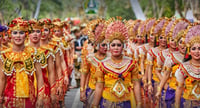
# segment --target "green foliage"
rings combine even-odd
[[[126,20],[131,19],[135,19],[135,16],[132,10],[132,8],[130,4],[129,0],[105,0],[105,2],[107,6],[107,18],[111,17],[120,16],[123,18],[128,19]]]
[[[40,10],[38,18],[45,18],[43,17],[56,18],[64,19],[67,17],[74,17],[78,16],[79,11],[79,7],[83,6],[84,9],[89,1],[90,0],[41,0],[41,3]],[[16,17],[22,16],[26,19],[28,19],[33,18],[36,10],[38,0],[0,0],[0,11],[3,15],[3,19],[8,22],[12,19]],[[138,0],[140,4],[142,9],[147,17],[158,17],[161,9],[163,6],[163,12],[161,12],[161,16],[171,17],[174,15],[175,9],[175,4],[174,0]],[[106,14],[106,18],[118,16],[122,16],[122,18],[129,19],[135,19],[135,16],[132,9],[130,2],[130,0],[104,0],[105,4],[107,8]],[[181,9],[185,8],[184,7],[184,0],[176,0],[179,4]],[[155,1],[157,7],[153,7],[152,2],[153,1]],[[98,3],[103,0],[95,0],[99,2]],[[156,11],[153,10],[157,9],[156,10]]]

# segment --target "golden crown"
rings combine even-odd
[[[139,26],[142,21],[140,20],[136,20],[127,26],[129,38],[131,40],[135,39],[136,35],[137,35],[138,29]]]
[[[146,29],[145,30],[148,36],[150,35],[150,33],[151,29],[156,21],[156,18],[152,18],[148,19],[148,21],[146,23]]]
[[[199,32],[200,28],[200,24],[198,23],[194,24],[192,25],[194,26],[190,25],[185,32],[185,41],[188,48],[190,48],[193,44],[198,43],[200,43],[200,30]]]
[[[157,37],[161,35],[162,29],[165,23],[168,19],[169,18],[164,17],[162,18],[161,18],[156,21],[151,29],[150,34]]]
[[[29,25],[29,30],[38,29],[42,29],[43,27],[43,22],[37,21],[36,19],[32,19],[28,21]]]
[[[42,23],[43,23],[43,27],[50,28],[48,29],[52,28],[53,25],[52,24],[51,19],[47,18],[42,18],[44,19],[40,19],[39,22]]]
[[[20,18],[13,19],[9,25],[9,29],[12,31],[13,30],[17,30],[28,31],[28,26],[29,28],[28,23],[27,21],[23,21],[23,20],[20,16]]]
[[[105,36],[106,40],[108,40],[110,42],[114,40],[114,39],[118,39],[122,42],[126,42],[128,39],[128,30],[124,23],[125,22],[123,22],[121,17],[117,17],[116,19],[114,18],[109,19],[107,22],[107,24],[109,24],[106,29]]]
[[[173,37],[171,38],[175,39],[178,33],[182,30],[188,29],[187,28],[190,24],[190,23],[187,19],[181,18],[182,19],[178,19],[174,21],[171,28],[169,33],[169,37]]]

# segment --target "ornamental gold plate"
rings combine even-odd
[[[124,96],[125,93],[128,93],[127,87],[123,84],[123,80],[121,79],[120,79],[116,81],[111,90],[111,94],[112,93],[118,97],[120,98],[120,97]]]

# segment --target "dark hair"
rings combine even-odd
[[[156,36],[154,39],[154,46],[152,47],[157,47]]]
[[[99,24],[96,24],[95,27],[92,32],[95,33],[95,31],[97,27]]]
[[[189,54],[187,58],[187,50],[186,49],[184,56],[183,62],[186,62],[192,59],[191,54],[190,56]]]
[[[148,43],[148,37],[146,33],[145,38],[145,43]]]
[[[94,49],[94,53],[96,53],[98,51],[95,47]]]

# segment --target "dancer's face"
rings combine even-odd
[[[171,48],[174,48],[172,49],[176,48],[176,43],[174,39],[170,38],[169,44]]]
[[[190,53],[192,57],[192,59],[199,60],[200,60],[200,43],[196,43],[193,45],[192,46],[190,49]]]
[[[178,43],[178,48],[181,53],[184,54],[186,50],[185,42],[183,38],[181,38]]]
[[[13,44],[19,46],[24,44],[25,39],[25,35],[26,35],[24,31],[20,30],[14,30],[11,32],[11,36],[13,40]]]
[[[33,29],[33,31],[29,34],[30,40],[31,42],[36,43],[40,42],[41,34],[41,30],[39,29]]]
[[[44,27],[42,31],[44,31],[42,33],[41,40],[46,40],[50,34],[50,29],[45,27]]]
[[[150,34],[150,38],[149,38],[151,43],[154,43],[155,39],[155,36],[151,35]]]
[[[137,35],[137,37],[136,38],[138,43],[141,44],[142,44],[143,38],[142,36]]]
[[[102,54],[106,54],[107,50],[107,44],[105,40],[103,42],[99,44],[99,52]]]
[[[166,37],[162,36],[159,36],[159,45],[163,46],[161,47],[166,47],[167,43],[167,41]]]
[[[123,48],[123,44],[120,40],[117,39],[113,40],[110,44],[110,51],[112,55],[113,56],[117,57],[122,55]]]
[[[6,32],[4,32],[3,37],[3,41],[2,42],[3,44],[7,44],[9,40],[8,33]]]
[[[55,36],[60,37],[62,36],[62,29],[54,29],[53,31]]]

